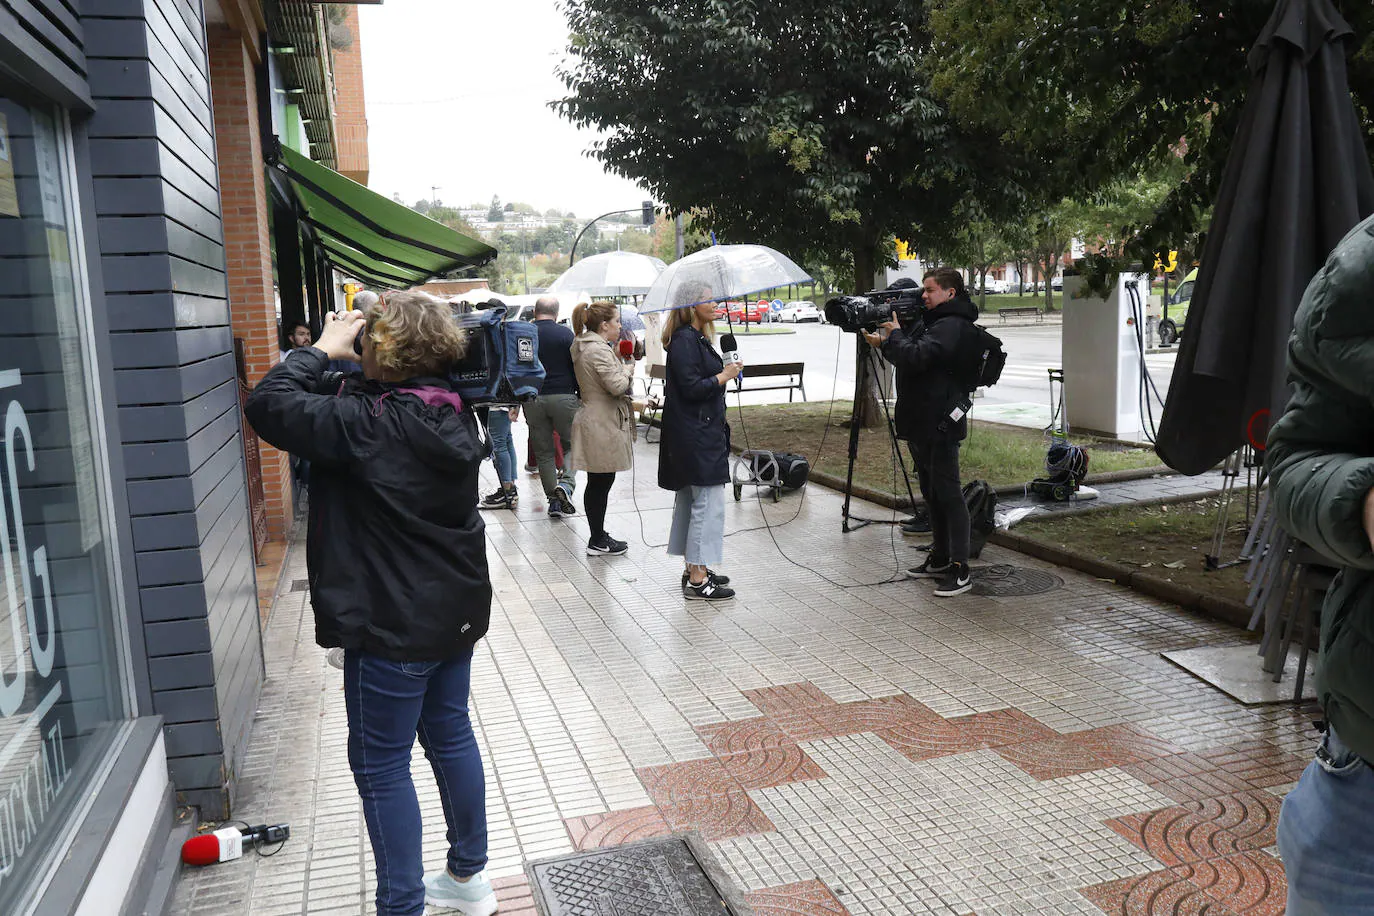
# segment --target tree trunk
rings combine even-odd
[[[868,346],[861,336],[856,334],[857,341],[856,358],[856,385],[855,398],[859,405],[860,422],[864,428],[874,428],[884,422],[884,416],[877,399],[878,386],[874,370],[874,361],[867,354]],[[854,293],[858,295],[873,289],[876,271],[875,251],[877,247],[877,240],[861,239],[854,247]]]

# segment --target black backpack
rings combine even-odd
[[[979,557],[988,537],[996,527],[995,512],[998,499],[996,491],[984,480],[974,480],[963,487],[963,495],[970,517],[970,559]]]
[[[981,387],[988,387],[996,384],[999,380],[1006,362],[1007,356],[1001,340],[981,325],[971,323],[971,331],[965,334],[961,344],[961,354],[955,376],[961,387],[968,392]]]
[[[751,454],[751,473],[756,481],[770,485],[779,481],[783,490],[798,490],[805,486],[809,478],[809,461],[805,456],[783,452]],[[767,460],[771,453],[772,461]]]

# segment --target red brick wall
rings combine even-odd
[[[369,172],[368,135],[362,71],[361,42],[357,8],[349,5],[345,23],[353,36],[351,48],[333,53],[333,72],[336,89],[336,115],[335,122],[338,141],[338,171],[361,184],[367,185]]]
[[[249,384],[255,384],[279,359],[279,337],[275,309],[265,175],[260,136],[256,83],[252,63],[240,35],[227,27],[211,25],[208,29],[210,70],[220,184],[224,241],[232,330],[235,336],[244,340]],[[288,456],[263,442],[260,450],[269,531],[274,540],[286,536],[294,515]]]

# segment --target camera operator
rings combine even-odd
[[[466,347],[448,304],[420,292],[392,293],[363,312],[328,313],[320,339],[268,373],[245,402],[245,415],[264,441],[309,460],[315,468],[307,540],[307,561],[317,644],[344,649],[343,685],[348,727],[347,750],[374,854],[378,916],[421,913],[426,904],[487,916],[498,909],[492,886],[481,874],[488,858],[483,765],[467,707],[474,646],[488,630],[492,594],[477,498],[478,471],[486,452],[474,417],[445,378]],[[411,775],[411,752],[417,736],[434,770],[448,832],[447,868],[423,875],[422,813]],[[327,360],[360,360],[366,378],[344,380],[324,374]]]
[[[961,274],[952,268],[936,268],[925,273],[922,296],[924,307],[919,321],[901,325],[895,317],[863,336],[897,368],[896,435],[907,441],[917,472],[921,494],[928,508],[933,541],[923,565],[907,570],[909,578],[939,580],[934,596],[954,597],[972,589],[969,564],[970,520],[962,492],[959,467],[959,446],[967,434],[968,392],[954,379],[961,355],[966,353],[978,311],[967,292]],[[913,280],[898,280],[889,289],[915,288]]]

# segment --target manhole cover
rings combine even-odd
[[[1043,594],[1063,586],[1063,580],[1051,573],[1042,570],[999,565],[973,571],[975,594],[1000,597],[1025,596]]]
[[[734,916],[741,911],[727,902],[728,886],[717,868],[711,867],[713,878],[702,864],[710,858],[703,845],[677,836],[565,856],[527,866],[535,892],[542,900],[541,913],[551,916]]]
[[[289,591],[292,592],[298,592],[309,591],[309,579],[297,579],[292,581]]]

